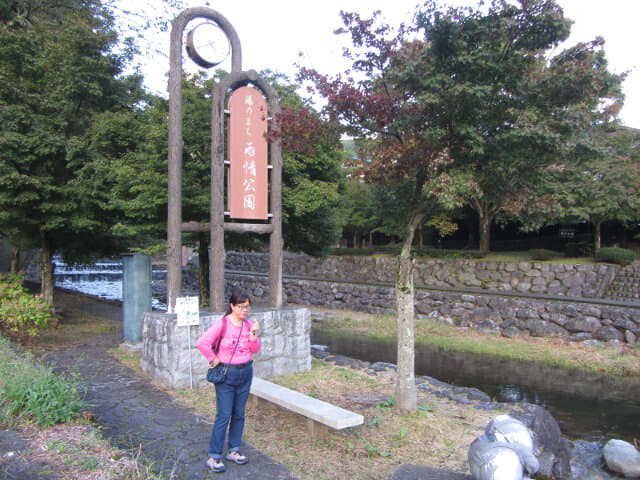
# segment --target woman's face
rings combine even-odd
[[[247,300],[245,302],[239,303],[235,305],[231,304],[232,310],[233,312],[242,317],[246,316],[248,313],[250,309],[250,302],[251,301]]]

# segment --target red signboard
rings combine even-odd
[[[266,101],[260,92],[254,88],[245,86],[235,90],[229,100],[229,107],[230,115],[228,125],[229,138],[228,147],[230,164],[228,175],[228,204],[231,218],[266,220],[268,216],[268,145],[265,135],[267,131],[267,106]]]

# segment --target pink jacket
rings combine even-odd
[[[258,352],[260,348],[260,342],[258,338],[250,339],[249,332],[254,323],[249,320],[245,319],[241,328],[234,325],[229,317],[222,317],[211,326],[196,342],[196,346],[207,359],[210,364],[215,358],[219,358],[221,363],[227,363],[240,364],[245,363],[251,360],[253,354]],[[219,351],[217,357],[211,347],[222,331],[225,318],[226,318],[226,329],[225,334],[221,341]],[[238,346],[234,354],[235,342],[242,327]]]

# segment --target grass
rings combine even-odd
[[[430,319],[425,318],[415,321],[415,331],[416,345],[434,346],[448,350],[467,352],[534,363],[541,363],[564,369],[579,369],[602,375],[629,376],[640,376],[640,348],[626,347],[620,350],[602,347],[593,349],[586,349],[574,342],[569,342],[558,338],[532,339],[510,339],[493,334],[487,334],[468,328],[460,328],[448,326]],[[319,327],[316,323],[311,328],[322,328],[323,333],[347,338],[354,337],[396,342],[395,318],[389,315],[371,314],[350,311],[309,308],[313,311],[326,313],[326,318]]]
[[[15,452],[13,457],[0,458],[0,479],[10,467],[15,475],[16,462],[28,465],[41,465],[39,475],[54,475],[58,478],[81,480],[161,480],[167,477],[154,473],[153,468],[137,456],[132,457],[122,450],[112,447],[97,427],[90,422],[91,414],[82,410],[83,406],[78,398],[77,389],[82,387],[73,377],[68,378],[54,375],[50,369],[40,364],[31,352],[43,353],[58,346],[103,333],[114,331],[121,327],[110,320],[88,315],[69,307],[74,301],[67,296],[60,293],[59,301],[69,303],[57,326],[42,332],[23,347],[17,346],[0,336],[0,428],[10,428],[29,445],[23,450]]]
[[[397,467],[406,463],[419,464],[461,472],[468,472],[467,461],[468,444],[484,430],[486,424],[500,411],[486,412],[420,392],[417,397],[420,407],[415,414],[400,414],[394,408],[395,379],[393,374],[370,375],[365,372],[342,367],[314,359],[311,372],[287,375],[271,380],[276,383],[361,414],[365,417],[364,426],[313,438],[309,435],[306,418],[279,408],[268,402],[249,402],[246,413],[247,420],[243,440],[284,465],[302,479],[388,479]],[[168,391],[178,402],[192,408],[212,419],[215,415],[215,392],[212,386],[200,389]],[[142,375],[139,365],[140,357],[119,348],[111,351],[118,359]]]

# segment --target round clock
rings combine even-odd
[[[210,68],[223,62],[230,55],[231,46],[228,38],[224,31],[217,25],[211,22],[204,22],[193,28],[187,35],[186,49],[189,56],[195,63],[204,68]]]

